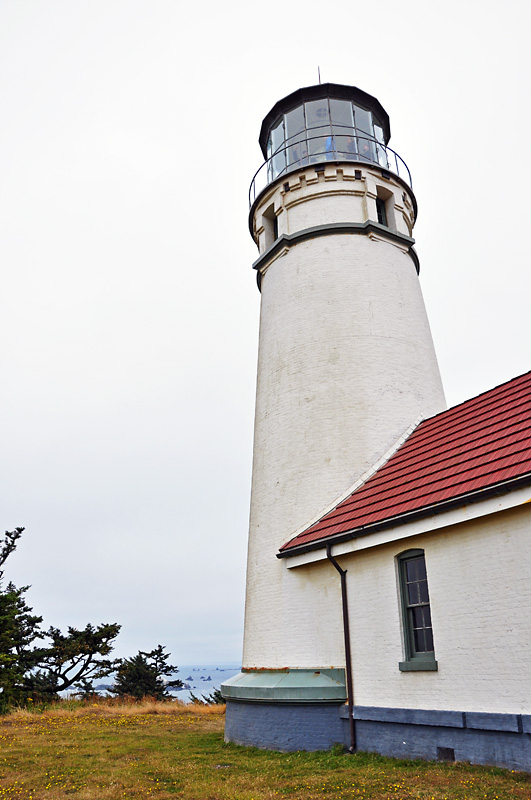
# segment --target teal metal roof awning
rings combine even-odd
[[[345,673],[343,668],[317,670],[299,669],[245,671],[229,679],[221,685],[221,693],[225,699],[234,700],[281,702],[346,702]]]

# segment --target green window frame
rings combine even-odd
[[[401,604],[405,658],[399,665],[400,671],[437,671],[437,663],[435,656],[431,612],[425,556],[424,550],[413,549],[401,553],[398,557],[398,570]]]

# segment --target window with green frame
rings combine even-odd
[[[424,550],[408,550],[398,556],[398,565],[404,637],[405,661],[398,663],[401,671],[437,670],[437,663],[435,659],[433,635],[425,556]]]

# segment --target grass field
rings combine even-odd
[[[42,712],[18,711],[0,718],[0,798],[101,800],[117,800],[121,798],[146,798],[200,800],[303,800],[317,798],[345,800],[500,800],[507,798],[531,800],[531,775],[492,768],[393,760],[365,754],[348,755],[342,752],[284,754],[228,745],[223,742],[224,706],[197,707],[178,703],[104,704],[75,704],[67,702]]]

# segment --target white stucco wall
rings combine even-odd
[[[245,628],[244,667],[334,667],[342,657],[333,622],[323,624],[317,612],[335,608],[339,580],[331,565],[321,565],[323,579],[307,579],[298,571],[289,572],[275,557],[279,547],[304,524],[309,522],[382,455],[420,414],[428,416],[444,409],[444,397],[418,277],[407,247],[379,236],[336,234],[295,244],[263,270]],[[289,178],[290,192],[285,192],[281,181],[255,212],[257,240],[262,234],[262,212],[274,203],[281,233],[334,222],[362,222],[371,217],[379,179],[394,194],[396,218],[412,225],[412,203],[402,185],[378,178],[365,168],[362,181],[354,180],[354,166],[349,179],[329,165],[324,176],[309,179]]]
[[[531,511],[527,503],[518,507],[409,538],[371,547],[337,558],[347,574],[355,705],[501,713],[531,713],[530,671],[531,655]],[[342,614],[339,576],[330,563],[322,561],[289,570],[282,560],[280,582],[287,616],[279,621],[278,654],[291,654],[290,667],[344,666]],[[402,551],[416,548],[423,549],[426,559],[437,671],[401,672],[398,665],[404,658],[403,629],[396,558]],[[290,626],[282,623],[291,617]]]
[[[530,670],[531,654],[531,514],[528,505],[406,540],[402,546],[397,542],[340,558],[340,564],[348,569],[348,583],[355,703],[359,705],[509,713],[531,713]],[[425,552],[438,672],[399,672],[398,662],[403,660],[402,624],[396,572],[396,555],[409,548],[422,548]]]

